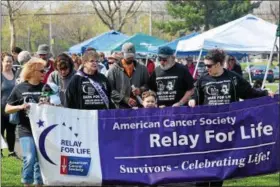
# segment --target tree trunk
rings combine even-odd
[[[205,10],[204,25],[204,31],[205,31],[209,30],[210,26],[209,28],[209,15],[210,17],[209,13],[210,14],[209,10],[208,1],[205,1]]]
[[[11,34],[10,47],[11,52],[12,50],[16,45],[16,35],[15,26],[15,22],[13,21],[15,21],[11,16],[9,20],[10,24],[10,32]]]

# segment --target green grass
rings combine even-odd
[[[265,87],[274,92],[279,88],[279,84],[275,85],[266,85]]]
[[[24,186],[20,183],[21,175],[21,161],[13,158],[8,158],[7,155],[7,151],[4,151],[4,156],[5,156],[1,161],[2,165],[1,182],[1,186]],[[237,179],[227,180],[224,182],[224,186],[278,186],[280,185],[279,180],[279,173],[268,175],[267,175]]]
[[[1,186],[23,186],[20,181],[21,179],[21,169],[22,163],[20,160],[13,158],[11,158],[7,157],[8,153],[7,154],[7,149],[5,149],[3,155],[4,153],[4,157],[2,158],[1,159]]]
[[[252,65],[250,64],[255,65],[267,65],[268,62],[253,62],[255,63],[249,62],[249,65]],[[247,66],[247,62],[242,62],[241,64],[240,62],[241,68],[243,71]],[[271,67],[273,67],[277,65],[279,63],[274,61],[273,60]]]
[[[277,174],[266,175],[251,177],[241,179],[237,179],[227,180],[224,184],[224,186],[279,186],[280,184],[279,179],[279,173],[275,173]]]

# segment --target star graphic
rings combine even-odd
[[[39,119],[39,121],[37,123],[39,127],[40,129],[40,127],[44,127],[44,121],[43,121]]]

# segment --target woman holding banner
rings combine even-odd
[[[98,72],[99,54],[95,51],[86,51],[82,58],[83,66],[72,78],[70,82],[66,91],[65,102],[65,106],[69,108],[78,109],[85,109],[89,110],[98,109],[105,109],[114,108],[114,106],[110,99],[111,93],[111,88],[109,84],[108,79],[102,74]]]
[[[192,98],[189,102],[189,107],[194,107],[197,105],[221,105],[239,101],[239,98],[247,99],[265,96],[274,96],[273,92],[269,92],[265,90],[257,90],[251,87],[251,86],[246,80],[236,73],[225,69],[223,67],[225,59],[225,53],[223,50],[215,49],[210,51],[205,58],[204,63],[208,72],[199,78],[196,84],[196,90]],[[213,187],[220,187],[223,185],[223,181],[215,181],[211,182],[206,182],[196,183],[196,186],[202,187],[206,186]]]
[[[19,118],[19,139],[23,157],[22,182],[25,186],[29,186],[35,183],[35,186],[39,186],[43,184],[40,171],[36,150],[36,148],[32,133],[29,119],[26,113],[30,106],[29,103],[38,103],[41,95],[41,91],[44,85],[42,82],[44,78],[46,70],[44,68],[46,63],[43,59],[33,57],[24,65],[20,75],[23,81],[14,88],[12,92],[7,101],[7,104],[5,108],[5,112],[9,114],[16,113],[17,111]]]

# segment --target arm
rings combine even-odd
[[[200,104],[200,105],[204,103],[204,94],[202,90],[201,83],[201,79],[199,79],[195,84],[194,94],[192,96],[190,101],[189,102],[189,106],[193,107]]]
[[[184,96],[181,98],[179,102],[174,104],[173,106],[181,106],[186,104],[189,99],[193,95],[195,88],[193,88],[185,92]]]
[[[7,100],[7,103],[5,107],[5,113],[9,114],[17,112],[21,110],[25,110],[29,108],[29,104],[25,103],[22,104],[22,100],[23,101],[21,97],[20,96],[21,94],[17,92],[18,86],[15,86]]]
[[[186,104],[184,103],[187,103],[189,99],[190,99],[194,92],[194,80],[187,67],[185,67],[182,69],[183,73],[182,71],[183,77],[183,85],[186,86],[186,90],[187,90],[184,95],[180,100],[180,101],[172,105],[175,106],[182,106]]]
[[[26,110],[30,107],[28,103],[23,103],[25,104],[18,105],[12,106],[14,105],[6,104],[5,110],[5,113],[10,114],[17,112],[21,110]]]
[[[266,90],[259,90],[252,88],[248,81],[247,81],[242,77],[238,75],[236,75],[236,77],[238,81],[237,85],[235,85],[237,94],[237,96],[243,99],[257,98],[258,97],[266,96],[268,95],[268,91]]]

